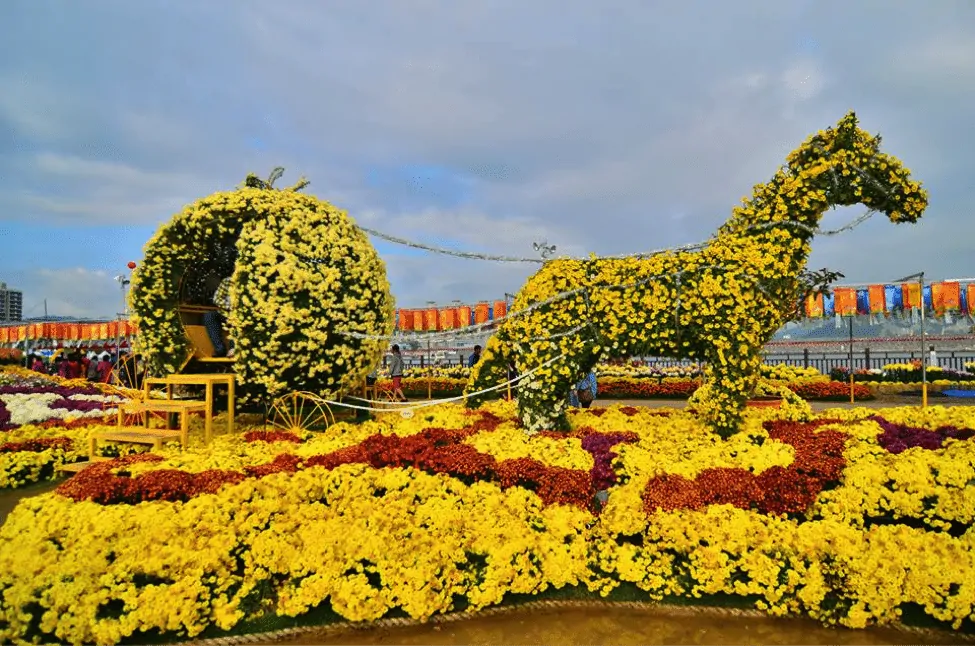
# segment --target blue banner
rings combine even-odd
[[[885,285],[886,312],[891,312],[898,311],[903,309],[903,305],[902,290],[900,286],[890,285]]]
[[[824,317],[833,317],[835,314],[835,301],[834,296],[832,292],[828,292],[828,293],[824,295]]]
[[[932,294],[932,290],[930,285],[925,285],[923,289],[923,306],[925,311],[929,311],[933,310]]]
[[[869,290],[866,288],[856,290],[857,310],[857,314],[863,315],[870,314]]]

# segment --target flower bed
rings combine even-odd
[[[930,618],[958,625],[973,616],[975,561],[971,483],[975,478],[975,413],[965,408],[831,410],[816,419],[777,410],[748,411],[741,431],[722,440],[686,411],[621,408],[571,412],[571,432],[523,433],[510,403],[494,402],[475,412],[444,404],[407,420],[393,413],[356,425],[342,423],[321,434],[260,433],[218,438],[210,449],[127,457],[93,466],[52,492],[22,502],[0,530],[0,639],[111,643],[150,632],[192,636],[270,614],[290,618],[324,606],[351,620],[373,620],[395,611],[422,618],[462,605],[477,608],[499,603],[507,596],[577,585],[601,596],[624,584],[655,600],[732,594],[775,615],[803,615],[852,627],[896,621],[906,605],[921,607]]]
[[[871,383],[913,383],[922,381],[922,371],[920,361],[905,364],[888,364],[878,369],[860,369],[853,371],[855,381]],[[968,371],[959,371],[941,368],[937,366],[927,366],[927,381],[943,381],[956,383],[975,381],[975,374]],[[848,382],[850,377],[850,369],[843,367],[836,367],[830,373],[830,380]]]
[[[63,464],[82,460],[87,454],[89,437],[93,432],[105,430],[104,424],[115,416],[115,407],[120,398],[113,395],[107,395],[94,385],[39,374],[19,368],[7,368],[0,372],[0,489],[19,487],[55,477],[57,468]],[[122,449],[108,444],[103,446],[103,455],[113,456],[130,449]]]
[[[688,399],[703,383],[698,379],[674,378],[607,377],[600,375],[598,379],[598,397],[605,399]],[[803,377],[783,383],[801,397],[808,400],[844,401],[849,399],[849,387],[848,383],[832,382],[822,377],[818,378]],[[441,377],[421,378],[406,377],[402,381],[404,393],[413,397],[426,397],[429,391],[434,398],[458,397],[462,394],[466,380]],[[872,399],[874,395],[869,386],[855,383],[855,397],[861,400]],[[385,380],[380,380],[380,387],[389,387]],[[500,390],[496,396],[503,394]]]

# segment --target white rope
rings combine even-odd
[[[521,375],[497,385],[478,391],[455,397],[428,401],[417,404],[410,402],[385,402],[377,400],[371,400],[355,397],[349,398],[370,403],[379,403],[387,406],[391,404],[401,405],[406,407],[395,412],[401,413],[464,400],[468,398],[506,388],[525,379],[565,356],[565,354],[561,354],[547,361],[533,369]],[[389,408],[376,408],[359,406],[330,400],[321,399],[326,404],[344,407],[357,410],[386,413],[391,412]]]
[[[444,255],[469,259],[502,262],[513,262],[539,264],[544,264],[551,259],[485,254],[455,250],[412,241],[364,227],[359,226],[359,229],[368,234],[393,243]],[[677,253],[704,249],[717,238],[713,236],[707,240],[678,246],[661,248],[649,251],[598,257],[601,260],[642,259],[667,253]],[[761,223],[747,226],[741,231],[745,232],[764,229],[770,226],[786,224],[804,228],[814,235],[831,236],[851,230],[866,220],[861,216],[848,225],[835,230],[826,230],[801,223],[788,221],[773,223]],[[589,258],[566,256],[557,256],[558,260],[586,260]],[[307,258],[308,262],[322,262],[316,259]]]

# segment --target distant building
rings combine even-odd
[[[21,291],[9,289],[6,283],[0,283],[0,322],[21,321],[23,312],[23,296]]]

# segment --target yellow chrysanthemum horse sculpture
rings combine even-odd
[[[631,356],[655,356],[704,360],[708,366],[704,387],[695,394],[694,407],[711,428],[725,437],[738,429],[746,398],[755,387],[761,363],[761,348],[781,326],[799,296],[799,276],[803,272],[820,219],[829,207],[861,204],[885,214],[894,223],[917,221],[927,207],[927,195],[898,159],[879,151],[880,139],[858,128],[856,116],[850,112],[837,126],[815,134],[789,156],[787,162],[766,185],[759,185],[711,240],[696,251],[677,251],[623,259],[555,259],[545,264],[518,293],[509,317],[490,340],[466,390],[471,393],[505,381],[507,362],[514,362],[520,374],[546,364],[522,383],[518,391],[519,414],[527,431],[567,429],[566,393],[598,360]],[[468,397],[470,407],[480,406],[484,396]]]

